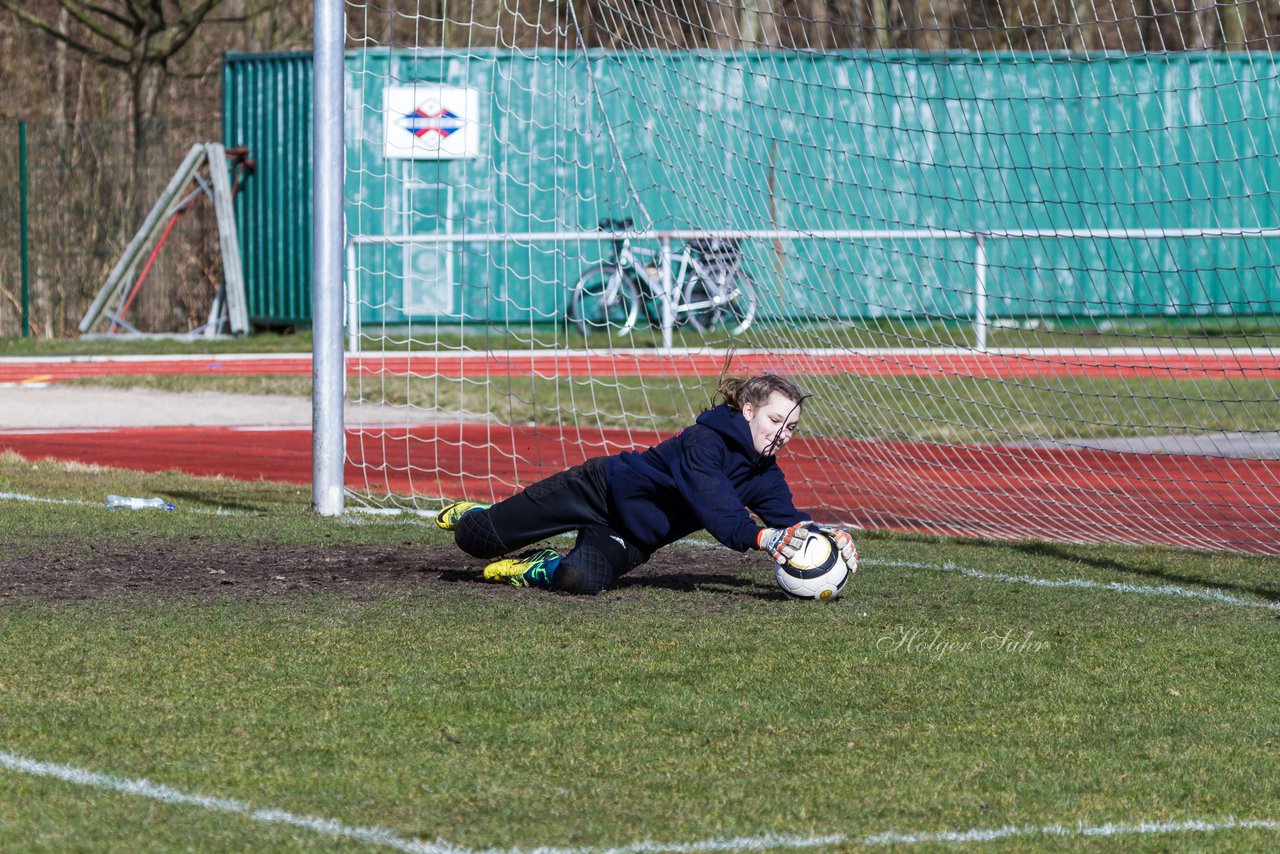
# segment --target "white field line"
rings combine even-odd
[[[194,806],[211,811],[239,814],[255,822],[293,826],[333,837],[352,839],[414,852],[445,852],[450,848],[401,838],[389,830],[378,828],[350,827],[329,819],[297,815],[281,810],[257,809],[243,802],[185,792],[138,778],[121,778],[67,766],[41,762],[7,753],[0,753],[0,766],[15,772],[58,780],[85,787],[134,795],[172,805]]]
[[[70,428],[52,427],[18,428],[7,428],[0,428],[0,434],[8,436],[63,434],[74,435],[107,433],[114,432],[120,428],[90,427],[74,427]],[[7,384],[0,384],[2,386]]]
[[[33,496],[20,493],[0,492],[0,501],[17,501],[35,503],[42,503],[64,505],[88,506],[95,503],[82,500],[68,499],[61,499]]]
[[[1198,589],[1182,587],[1175,585],[1142,585],[1119,582],[1103,582],[1080,579],[1046,579],[1033,576],[986,572],[949,562],[938,564],[867,559],[860,561],[861,565],[937,571],[959,573],[974,579],[1024,584],[1048,588],[1071,588],[1109,591],[1136,595],[1196,599],[1240,607],[1260,608],[1273,611],[1280,611],[1280,602],[1248,599],[1213,589]]]
[[[979,580],[1026,584],[1046,588],[1068,588],[1098,590],[1135,595],[1195,599],[1239,607],[1259,608],[1280,612],[1280,602],[1248,599],[1213,589],[1198,589],[1169,585],[1143,585],[1120,582],[1102,582],[1083,579],[1045,579],[1034,576],[993,573],[962,566],[952,562],[938,563],[881,560],[873,558],[860,558],[859,567],[881,567],[957,573]],[[710,548],[720,544],[695,539],[680,540],[679,545]]]
[[[774,835],[709,839],[685,843],[640,842],[611,848],[568,848],[541,846],[531,849],[489,849],[482,852],[459,847],[442,840],[431,842],[403,837],[388,829],[375,826],[350,826],[327,818],[294,814],[285,810],[259,809],[241,801],[186,792],[140,778],[122,778],[68,766],[42,762],[0,751],[0,767],[16,773],[57,780],[79,786],[137,796],[171,805],[191,806],[210,811],[233,814],[261,824],[288,826],[339,839],[346,839],[417,854],[644,854],[814,848],[833,845],[896,846],[945,842],[956,843],[984,842],[1013,837],[1105,837],[1183,833],[1187,832],[1210,833],[1247,829],[1280,830],[1280,822],[1262,819],[1195,820],[1066,825],[1057,823],[921,833],[885,832],[863,837],[835,834],[820,836]]]
[[[351,506],[346,508],[346,514],[360,514],[372,516],[390,517],[403,516],[414,516],[433,521],[438,515],[438,510],[425,510],[409,508],[360,506]]]
[[[428,524],[424,519],[435,519],[437,511],[385,511],[367,508],[350,508],[354,512],[362,515],[345,514],[338,519],[339,523],[353,526],[382,524],[395,525],[422,526]],[[63,499],[34,496],[22,493],[0,492],[0,502],[9,501],[50,504],[70,506],[105,506],[104,502],[75,499]],[[251,512],[223,509],[211,509],[183,506],[178,508],[186,512],[223,516],[248,516],[257,515]]]
[[[657,351],[647,348],[487,350],[481,349],[442,353],[432,350],[418,350],[388,354],[374,353],[346,354],[350,358],[378,359],[431,358],[482,360],[494,358],[521,359],[533,356],[554,359],[583,356],[607,357],[632,355],[654,358],[677,356],[722,356],[729,352],[723,349],[700,347]],[[1267,357],[1280,354],[1280,348],[1260,347],[1118,347],[1025,347],[991,348],[981,352],[982,356],[1055,357],[1078,358],[1101,357],[1183,357],[1232,355]],[[284,353],[162,354],[76,355],[50,356],[0,356],[0,366],[12,365],[177,362],[209,363],[252,361],[311,361],[312,353]],[[841,356],[853,354],[874,357],[915,356],[974,356],[974,351],[952,347],[928,347],[912,348],[886,347],[882,348],[744,348],[733,350],[739,356]]]
[[[1082,823],[1071,825],[1057,824],[1010,826],[992,829],[978,829],[917,834],[889,833],[879,834],[852,841],[865,846],[984,842],[1014,837],[1107,837],[1195,832],[1209,833],[1245,829],[1280,830],[1280,821],[1228,817],[1217,821],[1194,820],[1170,821],[1145,821],[1134,823],[1106,823],[1099,825],[1089,825]]]
[[[11,365],[76,364],[178,362],[207,363],[254,361],[291,361],[304,362],[312,360],[312,353],[226,353],[222,354],[133,354],[99,355],[31,356],[18,356],[0,357],[0,367]]]
[[[84,506],[105,507],[105,500],[100,502],[77,499],[61,499],[33,496],[20,493],[0,492],[0,501],[16,501],[32,503],[41,503],[72,506]],[[186,512],[222,516],[249,516],[257,514],[245,511],[231,510],[219,508],[211,509],[184,506],[180,509]]]

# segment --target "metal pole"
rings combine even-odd
[[[661,265],[660,276],[663,289],[661,311],[661,317],[663,348],[669,351],[673,348],[673,331],[675,323],[673,300],[677,297],[672,293],[673,287],[671,275],[671,252],[670,248],[671,240],[669,236],[664,235],[660,237],[661,251]]]
[[[354,242],[349,242],[346,251],[346,265],[345,270],[347,287],[345,288],[346,320],[347,325],[346,336],[348,353],[359,354],[361,350],[360,341],[360,320],[358,295],[355,291],[356,283],[356,246]]]
[[[976,238],[975,270],[976,274],[974,319],[975,337],[975,346],[978,351],[983,352],[987,349],[987,333],[988,329],[987,306],[987,271],[988,265],[985,244],[985,235],[977,233]]]
[[[28,226],[28,178],[26,121],[19,121],[20,218],[21,306],[22,338],[30,337]]]
[[[313,145],[314,205],[312,277],[313,367],[313,510],[321,515],[331,516],[343,513],[343,468],[345,455],[343,413],[345,370],[343,346],[344,166],[343,89],[345,33],[344,0],[314,0],[314,46]]]

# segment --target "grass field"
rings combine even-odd
[[[315,517],[298,486],[128,473],[7,457],[0,466],[0,850],[506,850],[616,848],[627,851],[943,849],[966,845],[1001,851],[1272,851],[1280,844],[1280,685],[1274,666],[1280,623],[1280,560],[1162,550],[944,541],[867,532],[859,541],[866,564],[841,600],[822,606],[783,599],[761,558],[694,543],[673,547],[618,590],[587,600],[486,585],[427,520]],[[109,511],[100,505],[107,492],[169,496],[180,508],[172,513]]]

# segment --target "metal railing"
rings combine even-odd
[[[1219,238],[1280,238],[1280,227],[1251,228],[1241,227],[1212,228],[1159,228],[995,229],[975,230],[942,228],[906,229],[788,230],[772,229],[681,229],[625,232],[634,241],[657,241],[661,247],[661,257],[670,259],[671,242],[709,238],[736,239],[746,242],[817,240],[871,242],[894,240],[966,241],[973,243],[973,348],[985,352],[990,324],[988,281],[990,270],[986,248],[991,241],[1057,238],[1114,240],[1121,239],[1166,240],[1200,237]],[[560,243],[616,240],[619,233],[595,230],[589,231],[535,232],[477,234],[353,235],[347,239],[345,280],[348,351],[360,352],[361,321],[357,249],[360,245],[394,244]],[[662,341],[665,349],[672,349],[675,314],[664,308],[662,315]],[[668,264],[660,270],[664,302],[668,307],[672,300],[672,272]]]

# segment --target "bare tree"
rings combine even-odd
[[[132,148],[136,155],[145,149],[145,135],[151,119],[156,115],[158,98],[168,75],[168,63],[182,49],[223,0],[198,0],[192,3],[181,3],[176,0],[106,0],[102,3],[87,3],[80,0],[56,0],[57,13],[45,14],[18,0],[0,0],[0,5],[24,23],[39,30],[98,64],[123,73],[128,81],[128,112],[132,129]]]

